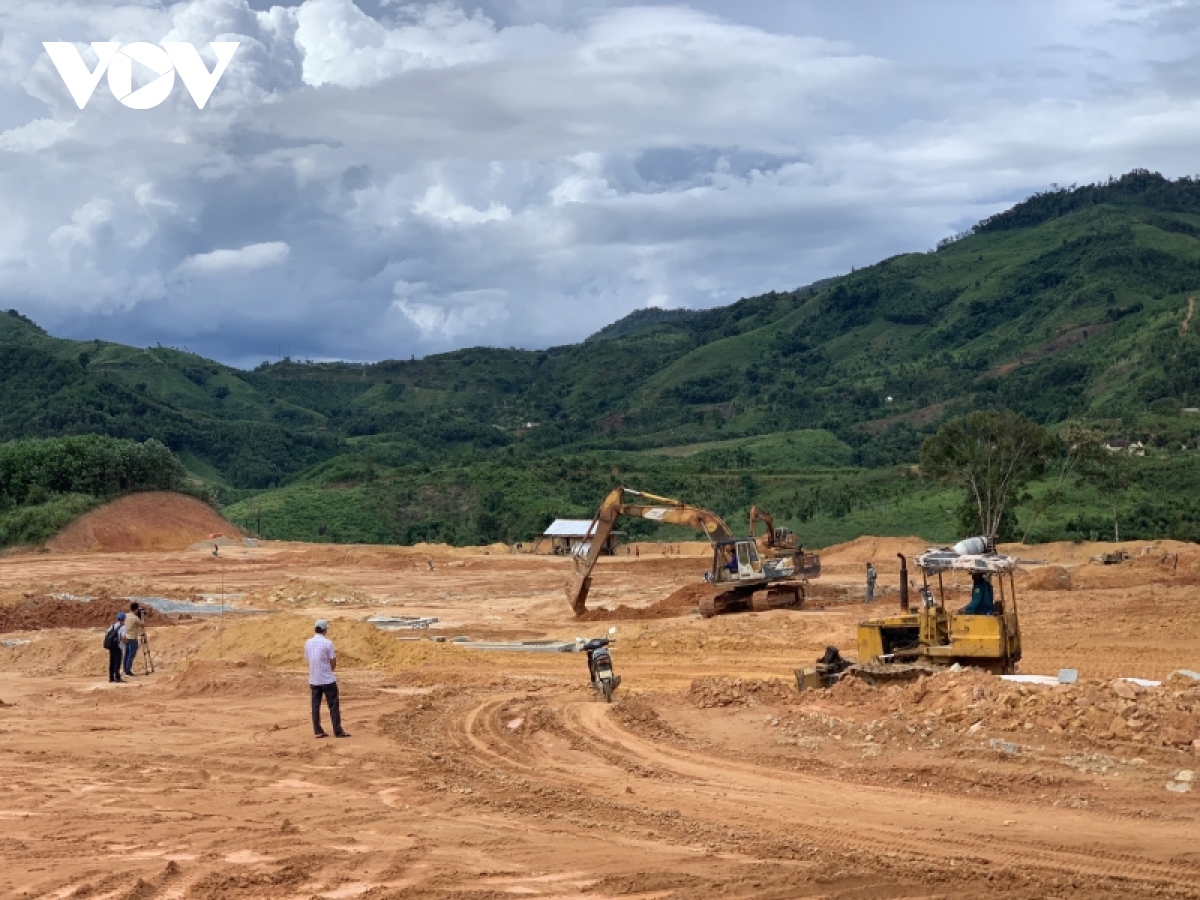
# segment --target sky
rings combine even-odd
[[[918,252],[1041,189],[1094,182],[1141,167],[1173,177],[1200,173],[1200,2],[957,0],[697,0],[691,3],[543,0],[414,3],[401,0],[190,0],[176,4],[95,0],[0,0],[0,308],[16,308],[58,336],[182,347],[240,367],[278,358],[370,360],[416,356],[468,346],[539,348],[574,342],[641,307],[707,308],[773,290],[788,290],[901,253]],[[72,41],[93,69],[92,41],[191,42],[212,69],[214,40],[241,42],[207,103],[199,109],[179,77],[163,104],[143,111],[122,106],[104,78],[80,111],[43,46],[44,41]]]

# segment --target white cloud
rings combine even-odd
[[[304,50],[304,79],[310,85],[333,84],[349,87],[359,87],[372,84],[410,69],[437,68],[486,61],[496,57],[498,49],[498,34],[490,21],[478,15],[471,15],[448,3],[435,3],[412,8],[409,23],[388,27],[364,13],[352,0],[309,0],[295,10],[297,44]]]
[[[398,281],[394,288],[395,299],[394,304],[419,331],[423,336],[440,340],[453,340],[467,334],[476,333],[505,319],[507,315],[506,302],[509,298],[508,293],[500,289],[484,289],[463,291],[441,296],[435,296],[427,292],[428,284]]]
[[[92,199],[72,211],[70,223],[56,228],[49,236],[49,244],[62,252],[67,252],[78,246],[93,247],[99,242],[101,236],[112,223],[113,205],[105,199]]]
[[[19,152],[34,152],[49,148],[68,133],[71,127],[70,123],[47,118],[42,118],[0,133],[0,151]]]
[[[247,245],[238,249],[221,249],[188,257],[177,267],[176,274],[185,277],[200,277],[231,274],[242,274],[283,263],[289,257],[290,248],[286,242],[265,242]]]
[[[475,225],[487,222],[503,221],[511,218],[511,211],[502,204],[492,201],[486,210],[479,210],[471,206],[457,202],[445,185],[435,184],[430,186],[426,193],[414,206],[414,212],[452,225]]]

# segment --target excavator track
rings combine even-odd
[[[776,584],[764,589],[756,591],[751,598],[751,609],[756,612],[762,612],[777,609],[798,609],[802,607],[805,599],[804,588],[802,584]]]
[[[698,605],[701,616],[707,618],[734,612],[743,611],[750,608],[751,596],[745,591],[726,591],[701,598]]]

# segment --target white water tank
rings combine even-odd
[[[961,556],[964,555],[979,555],[987,552],[988,543],[986,538],[980,536],[966,539],[955,544],[953,548],[954,552]]]

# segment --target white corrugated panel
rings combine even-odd
[[[544,532],[544,536],[555,537],[588,537],[591,533],[592,520],[557,519]]]

